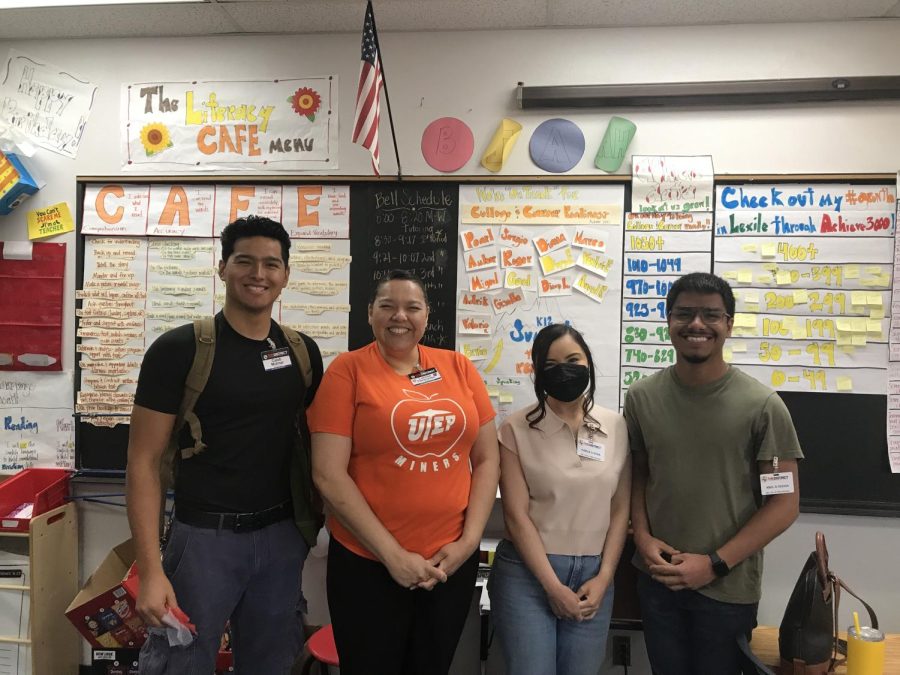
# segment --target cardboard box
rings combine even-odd
[[[138,664],[139,650],[133,649],[92,649],[91,675],[138,675]]]
[[[113,549],[91,576],[66,610],[66,615],[76,628],[93,647],[106,650],[119,648],[138,649],[147,638],[145,626],[135,609],[136,598],[135,577],[132,570],[135,558],[133,543],[129,539]]]
[[[7,215],[29,196],[37,192],[44,185],[37,178],[31,169],[27,164],[27,160],[15,154],[0,152],[0,215]]]

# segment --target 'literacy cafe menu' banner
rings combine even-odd
[[[310,170],[336,169],[338,165],[338,139],[337,76],[267,81],[148,82],[124,85],[122,90],[124,151],[123,168],[144,171],[154,168],[183,170],[188,167],[197,169]]]
[[[501,417],[534,401],[530,348],[539,329],[552,323],[569,323],[582,332],[592,351],[596,372],[596,403],[614,409],[618,401],[622,228],[624,189],[620,186],[580,185],[574,186],[531,185],[489,186],[460,186],[457,324],[457,348],[474,362],[485,380],[493,402]]]
[[[883,394],[887,393],[888,333],[890,325],[896,194],[893,186],[869,186],[784,184],[780,185],[726,185],[717,188],[715,228],[715,272],[732,283],[736,299],[733,335],[725,356],[753,377],[776,389],[794,391]]]

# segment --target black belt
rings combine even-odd
[[[230,530],[236,532],[246,532],[260,529],[274,523],[284,520],[293,516],[292,502],[288,501],[265,510],[249,513],[215,513],[202,511],[179,505],[175,506],[175,518],[186,524],[203,528]]]

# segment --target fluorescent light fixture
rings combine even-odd
[[[137,4],[158,4],[181,3],[192,3],[199,4],[208,2],[208,0],[1,0],[0,9],[18,9],[33,8],[66,7],[97,6]]]
[[[640,84],[525,86],[519,82],[517,89],[517,99],[520,108],[573,108],[718,106],[727,105],[737,106],[758,105],[900,99],[900,76],[862,76],[795,79],[689,82]]]

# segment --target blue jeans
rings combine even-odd
[[[188,647],[169,647],[164,630],[153,629],[140,654],[139,672],[143,675],[209,675],[215,671],[215,662],[226,621],[231,621],[235,672],[239,675],[287,674],[302,646],[302,629],[298,611],[301,603],[300,578],[308,547],[290,518],[254,531],[238,532],[196,527],[174,520],[163,557],[163,569],[173,586],[179,606],[196,626],[198,634]]]
[[[604,659],[614,594],[611,583],[597,613],[591,620],[581,622],[559,619],[554,615],[541,585],[522,560],[511,542],[502,539],[497,548],[488,587],[491,601],[491,617],[501,642],[507,671],[510,675],[596,675]],[[599,572],[601,556],[574,556],[549,554],[548,559],[559,580],[574,591]]]
[[[717,601],[692,590],[672,591],[643,572],[638,574],[638,587],[645,641],[651,666],[656,675],[733,675],[741,672],[737,637],[744,634],[749,640],[756,625],[757,604],[740,604]]]

